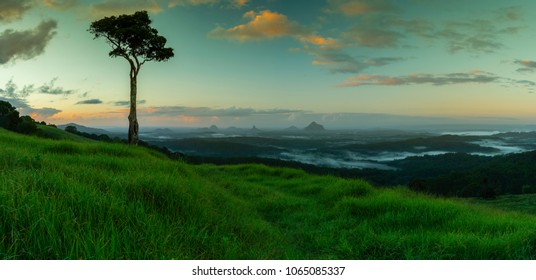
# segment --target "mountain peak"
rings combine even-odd
[[[285,129],[287,130],[291,130],[295,131],[296,130],[300,130],[295,126],[293,125]]]
[[[308,126],[303,129],[306,131],[325,131],[325,130],[324,126],[319,124],[314,121],[313,122],[308,125]]]

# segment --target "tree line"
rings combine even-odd
[[[36,121],[29,116],[20,116],[20,114],[9,102],[0,100],[0,127],[12,131],[25,134],[30,134],[34,133],[37,129]]]

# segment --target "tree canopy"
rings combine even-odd
[[[35,122],[30,116],[24,116],[20,117],[20,115],[16,108],[6,101],[0,100],[0,127],[13,131],[26,134],[30,134],[34,133],[37,129]]]
[[[0,127],[2,127],[11,130],[15,130],[20,122],[19,112],[17,111],[15,107],[12,106],[9,102],[0,100]]]
[[[149,17],[147,11],[140,11],[130,15],[125,15],[106,17],[100,20],[94,22],[90,25],[89,32],[94,34],[95,38],[104,37],[112,49],[109,53],[109,57],[123,57],[129,61],[134,71],[139,71],[140,66],[149,61],[165,61],[174,56],[173,49],[165,46],[167,40],[165,37],[158,35],[158,31],[150,26],[152,22]],[[130,75],[137,74],[137,72]]]

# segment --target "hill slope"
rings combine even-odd
[[[19,135],[0,129],[0,259],[330,259],[521,259],[536,258],[536,217],[530,215],[500,211],[449,200],[432,198],[402,189],[377,189],[362,181],[310,175],[294,169],[270,168],[259,165],[217,166],[208,165],[194,166],[171,160],[154,151],[125,145],[45,139]]]
[[[61,129],[45,125],[37,124],[37,131],[34,133],[38,136],[44,138],[59,140],[70,140],[78,142],[91,142],[95,141],[88,138],[87,138],[71,133],[65,131]]]

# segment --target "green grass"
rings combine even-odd
[[[194,166],[170,160],[155,151],[119,144],[46,139],[19,135],[0,129],[0,259],[532,259],[536,258],[536,217],[528,214],[507,212],[459,201],[434,198],[414,193],[404,188],[378,189],[363,181],[312,175],[296,170],[255,165],[221,166],[204,165]]]
[[[69,133],[65,131],[51,126],[39,124],[35,124],[37,125],[37,130],[35,133],[38,137],[60,140],[71,140],[79,142],[91,142],[95,140],[93,140],[86,138],[80,136],[75,134]]]
[[[499,196],[495,199],[487,200],[485,199],[475,198],[463,199],[469,202],[488,206],[500,209],[512,211],[522,212],[531,214],[536,215],[536,194],[525,194],[521,195],[505,195]]]

